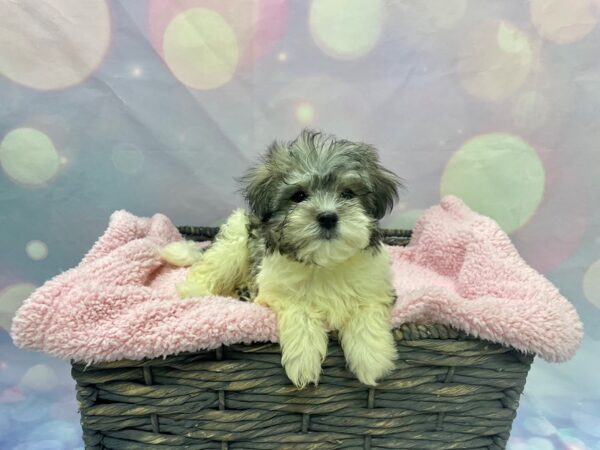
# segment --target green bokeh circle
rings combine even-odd
[[[461,198],[474,210],[495,219],[506,232],[511,232],[521,227],[533,216],[539,205],[544,194],[545,175],[543,166],[536,151],[520,137],[506,133],[492,133],[478,136],[465,143],[450,159],[443,173],[440,186],[441,195],[455,195]]]

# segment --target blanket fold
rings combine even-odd
[[[139,218],[125,211],[116,211],[111,217],[108,228],[76,267],[55,277],[36,290],[17,312],[12,324],[12,337],[17,346],[46,352],[59,357],[92,363],[102,361],[159,357],[182,352],[215,348],[223,344],[277,341],[277,324],[273,312],[263,306],[218,296],[182,300],[177,297],[174,284],[184,279],[187,269],[165,265],[158,256],[158,248],[182,238],[177,229],[166,216],[158,214],[150,218]],[[527,353],[535,353],[548,361],[564,361],[573,356],[582,339],[583,327],[575,309],[552,284],[523,261],[507,236],[494,221],[473,212],[458,198],[449,196],[423,214],[415,226],[410,244],[406,247],[391,247],[394,284],[398,297],[392,313],[392,326],[404,323],[440,323],[464,330],[472,335],[510,346]]]

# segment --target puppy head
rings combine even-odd
[[[377,223],[392,207],[401,183],[395,175],[381,166],[375,149],[369,145],[342,140],[316,132],[305,130],[297,139],[289,143],[273,143],[257,166],[249,171],[243,179],[245,196],[253,214],[260,219],[268,251],[277,251],[301,262],[326,266],[344,261],[359,251],[370,247],[377,249],[380,244]]]

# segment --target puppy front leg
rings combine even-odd
[[[349,320],[340,330],[340,339],[343,350],[350,369],[364,385],[377,385],[377,380],[390,373],[394,368],[394,362],[397,357],[396,347],[389,320],[390,316],[388,305],[373,302],[374,304],[361,306]]]
[[[328,337],[322,321],[301,307],[295,306],[288,306],[277,311],[280,337],[280,344],[282,351],[282,362],[288,377],[297,387],[302,388],[311,383],[317,384],[321,373],[321,365],[326,355],[328,341]]]
[[[185,281],[177,285],[177,291],[181,297],[212,295],[236,296],[236,289],[247,276],[249,268],[248,231],[248,217],[244,211],[238,210],[232,214],[221,228],[212,246],[204,252],[197,262],[190,268]]]

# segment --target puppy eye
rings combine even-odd
[[[346,189],[342,191],[341,196],[342,198],[347,199],[351,199],[355,197],[355,193],[350,189]]]
[[[292,195],[291,200],[296,203],[300,203],[307,199],[308,198],[308,194],[305,192],[301,190],[296,192]]]

